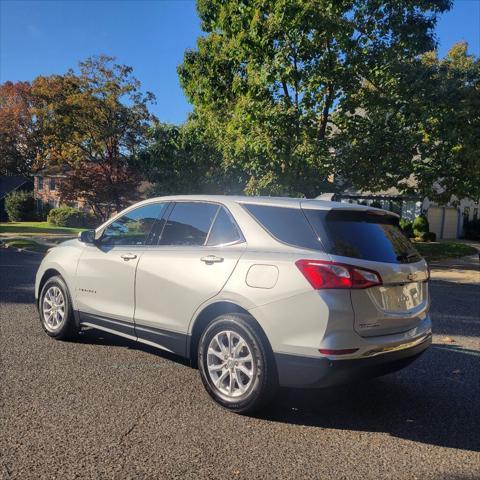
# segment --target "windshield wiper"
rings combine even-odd
[[[403,262],[407,262],[412,259],[414,258],[418,258],[418,254],[413,252],[411,253],[405,253],[399,254],[396,258],[398,261]]]

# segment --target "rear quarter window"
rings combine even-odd
[[[311,249],[322,250],[322,246],[317,236],[301,208],[291,208],[251,204],[243,204],[243,206],[273,237],[282,242],[291,245]]]

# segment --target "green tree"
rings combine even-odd
[[[37,99],[37,106],[34,110],[35,116],[42,122],[44,147],[43,166],[66,165],[71,168],[71,174],[60,190],[62,198],[88,197],[89,204],[102,219],[111,210],[119,210],[136,197],[136,189],[126,179],[135,177],[129,166],[129,160],[146,145],[146,136],[153,118],[148,109],[149,103],[155,100],[152,93],[142,93],[140,82],[133,76],[131,67],[116,64],[111,57],[101,56],[88,59],[79,63],[79,72],[69,71],[64,75],[36,78],[33,83],[32,90]],[[97,182],[91,175],[100,175],[109,184],[99,195]]]
[[[432,32],[438,14],[450,8],[450,0],[393,0],[385,3],[375,0],[254,0],[247,2],[232,0],[198,0],[198,9],[204,34],[197,40],[197,49],[186,52],[183,65],[178,68],[181,82],[199,120],[214,139],[226,168],[234,167],[245,172],[248,177],[246,193],[303,194],[312,197],[320,192],[329,174],[335,170],[334,144],[332,137],[337,128],[332,121],[332,110],[337,110],[344,115],[355,113],[359,108],[369,111],[378,101],[375,95],[359,98],[356,93],[368,83],[378,88],[395,82],[398,71],[418,56],[435,47]]]
[[[356,187],[371,190],[396,186],[405,191],[412,191],[440,201],[449,201],[453,195],[459,199],[465,197],[478,198],[480,194],[480,158],[478,154],[480,146],[480,60],[469,55],[466,43],[457,43],[443,59],[439,59],[434,51],[425,53],[407,64],[398,66],[396,76],[389,82],[364,82],[361,87],[348,101],[341,104],[332,116],[337,128],[333,139],[336,151],[335,169],[337,173],[351,181]]]
[[[245,175],[233,169],[226,170],[222,163],[222,155],[215,147],[212,141],[194,118],[190,118],[184,125],[180,126],[159,123],[152,128],[150,145],[138,155],[134,164],[142,177],[154,184],[151,194],[158,195],[207,193],[212,194],[240,193],[244,187]]]

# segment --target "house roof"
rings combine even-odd
[[[55,165],[49,167],[43,168],[36,171],[33,175],[34,176],[57,176],[55,177],[64,176],[72,169],[67,165]]]
[[[0,199],[2,199],[11,192],[16,190],[22,186],[29,183],[31,184],[31,180],[27,177],[21,176],[7,175],[9,176],[0,176]]]

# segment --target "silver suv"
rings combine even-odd
[[[424,351],[431,342],[427,265],[400,230],[397,216],[389,212],[365,206],[305,199],[213,196],[177,196],[151,199],[132,206],[95,230],[82,232],[78,239],[65,242],[49,251],[38,269],[35,290],[42,326],[47,334],[58,339],[70,338],[84,328],[95,328],[187,357],[198,367],[206,390],[219,403],[230,410],[246,413],[265,405],[278,386],[319,387],[355,379],[375,376],[402,368]]]

